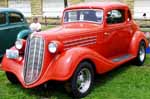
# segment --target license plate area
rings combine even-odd
[[[6,52],[6,57],[12,59],[17,59],[19,56],[19,51],[17,50],[13,50],[7,49]]]

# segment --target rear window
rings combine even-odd
[[[24,20],[22,15],[17,13],[9,13],[9,21],[10,23],[14,23],[23,22]]]
[[[6,15],[4,13],[0,13],[0,25],[7,23],[6,22]]]

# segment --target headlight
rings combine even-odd
[[[58,47],[57,43],[53,42],[51,42],[50,44],[49,42],[48,48],[49,52],[53,54],[57,52],[58,48]]]
[[[19,50],[23,48],[23,41],[21,40],[17,40],[15,43],[15,47]]]

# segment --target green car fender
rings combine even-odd
[[[25,39],[29,36],[28,35],[32,33],[33,32],[29,29],[25,29],[25,30],[20,31],[17,36],[17,40],[20,39]]]

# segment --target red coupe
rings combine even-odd
[[[67,82],[66,86],[69,88],[73,96],[81,98],[87,95],[92,87],[94,80],[94,74],[101,74],[109,71],[123,64],[132,60],[139,66],[143,64],[146,56],[145,50],[148,45],[146,38],[143,32],[139,31],[139,26],[135,23],[133,19],[130,11],[127,5],[121,3],[95,2],[90,3],[83,3],[73,6],[69,7],[65,9],[62,18],[62,22],[61,26],[48,30],[36,33],[30,35],[27,40],[20,39],[16,41],[15,46],[10,49],[6,50],[6,54],[3,59],[1,69],[5,71],[8,79],[11,83],[15,83],[20,82],[24,88],[30,88],[35,87],[52,80],[58,81],[62,81]]]

